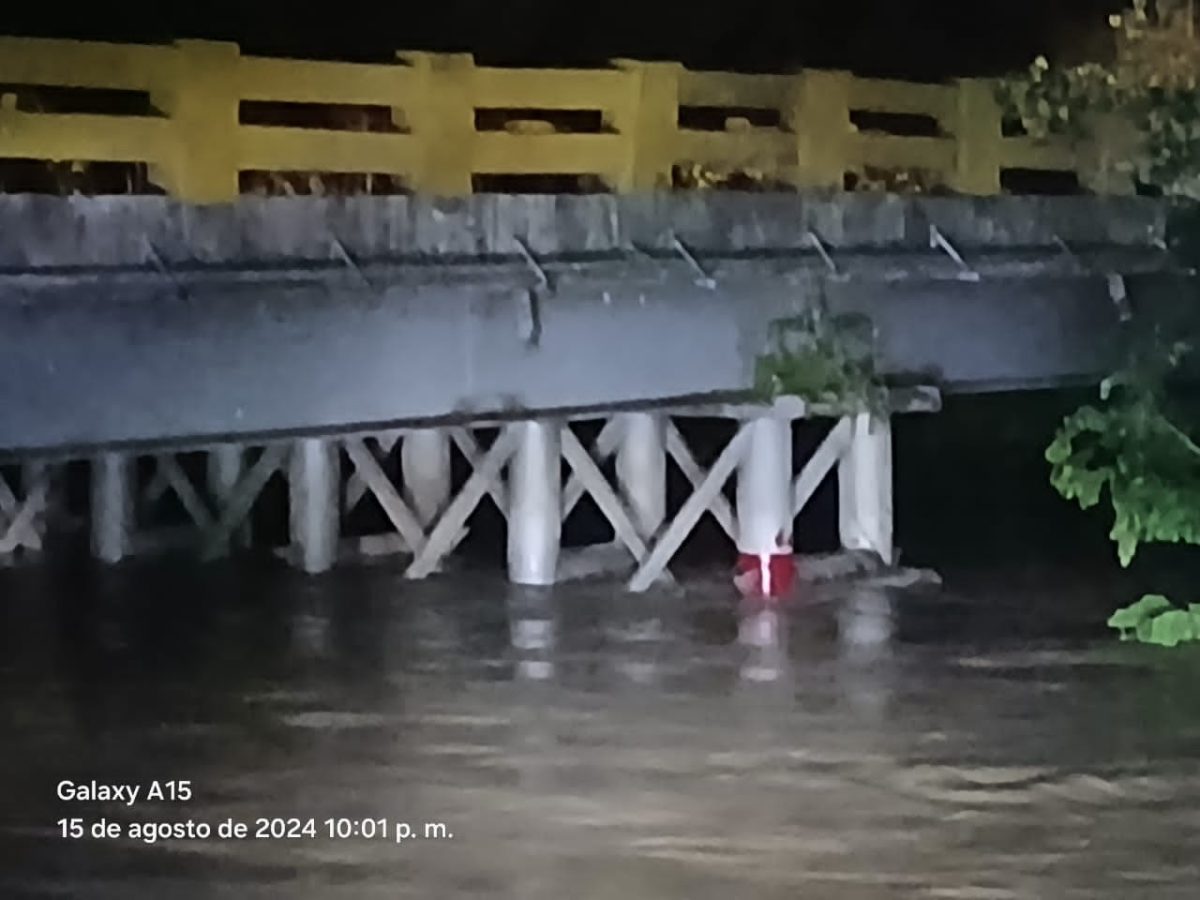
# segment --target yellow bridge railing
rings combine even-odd
[[[417,192],[461,196],[521,176],[581,176],[618,193],[669,187],[678,168],[731,173],[796,187],[844,187],[849,176],[869,180],[872,172],[918,172],[926,187],[979,195],[999,193],[1005,170],[1043,170],[1074,174],[1085,188],[1100,192],[1125,193],[1131,186],[1104,180],[1095,148],[1006,136],[990,81],[965,80],[935,85],[860,78],[841,71],[807,71],[788,76],[689,71],[679,64],[617,60],[604,69],[520,69],[477,66],[467,54],[398,53],[394,64],[377,65],[243,56],[233,43],[184,41],[169,45],[133,45],[0,37],[0,161],[142,164],[151,182],[171,194],[193,202],[222,202],[254,187],[254,178],[303,173],[361,176]]]

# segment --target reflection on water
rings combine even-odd
[[[49,573],[6,572],[0,586],[0,709],[9,725],[0,759],[0,896],[130,898],[663,897],[1194,898],[1200,821],[1200,699],[1196,656],[1114,644],[1094,624],[1124,590],[1050,574],[949,579],[945,593],[908,595],[862,587],[812,589],[780,609],[745,607],[722,577],[636,598],[601,584],[532,590],[466,574],[414,585],[385,569],[350,571],[311,581],[273,571],[133,569],[67,585]],[[177,841],[63,840],[56,821],[73,817],[122,823],[314,818],[316,837]],[[55,784],[65,778],[113,783],[190,779],[195,793],[187,803],[71,804],[55,798]],[[445,826],[452,837],[332,838],[323,831],[330,817]]]

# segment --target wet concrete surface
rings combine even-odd
[[[1116,644],[1101,624],[1128,586],[1078,569],[1034,568],[947,572],[944,590],[901,593],[834,585],[804,588],[778,615],[741,606],[724,576],[684,578],[684,587],[633,597],[612,586],[583,583],[548,591],[512,588],[493,576],[464,572],[413,585],[385,565],[310,580],[276,569],[174,567],[161,563],[73,578],[52,569],[0,573],[0,712],[6,725],[0,756],[0,896],[7,898],[634,898],[1195,898],[1200,880],[1200,655]],[[59,819],[117,823],[206,823],[215,830],[208,839],[63,838]],[[61,801],[56,786],[63,782],[141,785],[136,804]],[[245,822],[252,836],[263,818],[311,835],[219,840],[220,822]],[[187,802],[144,799],[155,780],[191,782]],[[345,838],[329,835],[330,819],[383,820]],[[401,822],[417,835],[396,843]]]

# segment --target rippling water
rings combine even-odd
[[[1047,570],[949,574],[945,591],[916,595],[837,586],[806,592],[778,615],[740,608],[725,580],[691,579],[685,589],[632,598],[601,584],[535,592],[467,573],[414,585],[384,567],[308,581],[285,573],[160,567],[109,572],[87,583],[49,572],[0,573],[0,707],[7,725],[0,754],[0,897],[191,898],[666,897],[961,898],[1195,898],[1200,890],[1200,667],[1196,655],[1114,644],[1097,624],[1124,588],[1105,580]],[[57,820],[74,817],[117,824],[244,821],[275,817],[315,820],[316,837],[160,841],[63,838]],[[73,803],[55,797],[60,780],[110,783],[190,780],[189,802]],[[326,818],[384,819],[388,837],[329,837]],[[423,837],[424,823],[442,823],[448,835]],[[398,822],[420,835],[396,844]]]

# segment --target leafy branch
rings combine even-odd
[[[1106,494],[1115,514],[1110,536],[1116,544],[1121,565],[1128,566],[1143,542],[1200,544],[1200,447],[1187,430],[1176,422],[1167,407],[1169,376],[1180,368],[1191,347],[1178,341],[1169,348],[1149,348],[1136,355],[1128,369],[1103,381],[1099,395],[1104,407],[1084,406],[1065,419],[1045,454],[1051,469],[1051,484],[1064,498],[1077,501],[1083,510],[1096,506]],[[1162,595],[1149,595],[1116,613],[1108,623],[1126,636],[1171,646],[1183,641],[1200,640],[1200,605],[1178,610]]]
[[[789,395],[842,410],[883,409],[887,393],[876,373],[874,327],[866,317],[853,315],[831,316],[818,305],[797,316],[771,322],[768,349],[756,361],[755,394],[768,402],[779,396]]]

